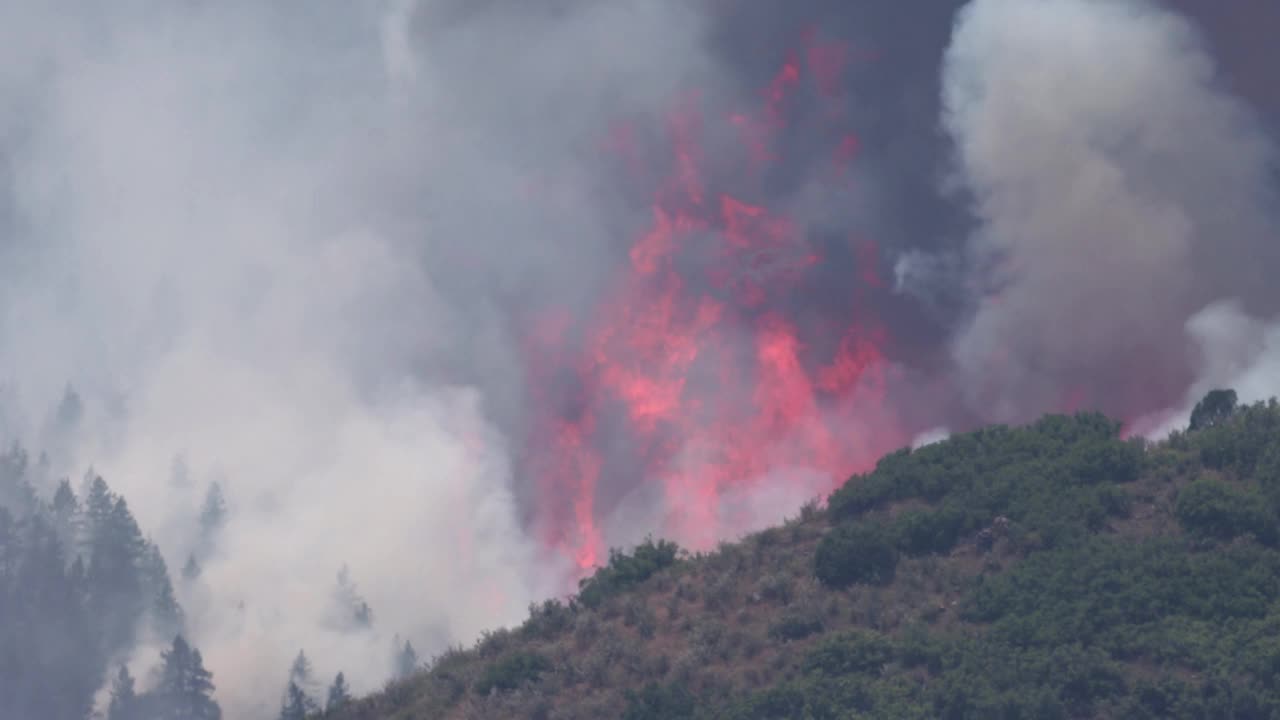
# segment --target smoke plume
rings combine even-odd
[[[179,587],[194,641],[215,673],[220,699],[232,718],[270,713],[300,647],[327,677],[342,669],[358,691],[372,690],[391,672],[393,636],[411,639],[425,654],[520,618],[529,602],[563,590],[562,559],[546,552],[524,527],[511,462],[520,373],[499,304],[532,292],[578,299],[597,275],[609,218],[586,201],[593,169],[581,140],[617,113],[653,105],[678,81],[699,72],[695,17],[673,2],[609,3],[562,14],[551,8],[436,16],[437,5],[320,2],[288,9],[253,3],[86,2],[58,9],[36,2],[8,3],[0,15],[0,151],[3,239],[0,243],[0,356],[10,433],[36,447],[50,440],[36,432],[69,381],[84,399],[85,413],[56,466],[78,477],[90,464],[124,494],[177,573],[190,553],[202,558],[201,575]],[[330,621],[341,567],[373,612],[372,629],[355,631]],[[206,489],[217,480],[227,496],[227,522],[212,539],[201,536],[197,520]],[[521,199],[531,190],[549,191],[572,206],[571,221]],[[544,176],[561,178],[564,187],[539,186]]]
[[[1274,202],[1269,182],[1275,152],[1250,108],[1220,89],[1214,64],[1195,29],[1181,17],[1147,2],[975,0],[960,16],[944,65],[944,126],[955,142],[956,180],[972,200],[980,226],[966,247],[976,266],[991,268],[984,278],[991,291],[955,342],[956,363],[971,397],[992,419],[1023,420],[1050,407],[1095,406],[1126,418],[1157,409],[1190,384],[1197,369],[1194,349],[1184,329],[1189,317],[1214,300],[1236,297],[1247,312],[1274,312],[1277,294],[1266,273],[1276,262]]]

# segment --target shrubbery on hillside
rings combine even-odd
[[[615,549],[611,550],[608,564],[580,583],[578,602],[588,607],[596,607],[606,599],[637,585],[676,561],[679,549],[675,542],[648,539],[628,554]]]
[[[713,553],[680,560],[674,544],[650,541],[630,553],[612,552],[609,564],[583,583],[577,601],[537,605],[517,638],[526,645],[455,656],[423,681],[427,698],[414,712],[435,717],[541,717],[564,720],[619,716],[627,720],[817,720],[858,717],[927,718],[1280,718],[1280,459],[1280,406],[1274,402],[1243,407],[1221,393],[1201,404],[1195,429],[1155,444],[1121,438],[1120,425],[1096,414],[1049,416],[1023,428],[991,427],[916,450],[899,450],[834,492],[826,508]],[[470,701],[443,691],[468,667],[476,680]],[[391,717],[387,714],[350,714],[343,718]],[[522,652],[547,659],[535,667]]]

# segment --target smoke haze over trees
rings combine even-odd
[[[1208,390],[1233,386],[1243,404],[1275,394],[1279,361],[1276,170],[1280,12],[1266,3],[1121,0],[715,0],[443,0],[191,3],[16,0],[0,6],[0,448],[0,626],[0,706],[51,719],[185,701],[209,718],[211,692],[228,717],[271,716],[290,706],[284,674],[303,649],[314,676],[294,704],[342,702],[568,588],[609,550],[657,532],[698,548],[775,521],[898,447],[992,421],[1024,421],[1048,411],[1100,408],[1143,435],[1183,425]]]

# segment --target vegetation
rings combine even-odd
[[[25,450],[16,445],[0,456],[0,717],[31,718],[89,718],[98,688],[108,688],[106,720],[146,720],[153,717],[219,718],[220,710],[212,695],[215,686],[199,652],[184,640],[185,619],[160,550],[144,537],[125,499],[111,490],[102,476],[88,474],[78,494],[67,479],[52,480],[44,457],[33,463]],[[128,667],[118,664],[144,635],[174,639],[140,691]],[[45,499],[37,487],[57,488]]]
[[[706,554],[684,555],[669,543],[649,541],[630,553],[613,551],[608,565],[582,583],[576,599],[535,605],[522,628],[488,634],[472,650],[453,650],[382,692],[327,714],[335,718],[623,718],[627,720],[764,720],[778,718],[1280,718],[1280,521],[1280,406],[1273,402],[1241,407],[1231,391],[1214,391],[1197,407],[1191,428],[1155,445],[1121,438],[1120,425],[1099,415],[1051,416],[1023,428],[991,427],[885,457],[872,472],[852,478],[829,497],[825,510],[809,508],[801,517]]]

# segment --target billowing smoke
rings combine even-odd
[[[944,126],[955,140],[956,178],[972,199],[979,226],[966,249],[976,266],[989,268],[990,294],[955,340],[956,366],[973,402],[991,419],[1024,420],[1049,408],[1096,406],[1125,418],[1160,409],[1189,385],[1198,369],[1194,347],[1185,332],[1186,320],[1210,302],[1235,297],[1248,312],[1272,312],[1280,295],[1268,277],[1277,260],[1275,202],[1269,183],[1275,152],[1249,107],[1220,89],[1215,67],[1194,28],[1181,17],[1147,2],[976,0],[960,15],[944,67]]]
[[[925,444],[983,421],[1024,420],[1046,411],[1099,407],[1150,431],[1210,387],[1237,381],[1246,400],[1271,392],[1280,333],[1268,327],[1279,295],[1266,280],[1276,261],[1272,143],[1250,105],[1266,108],[1254,58],[1239,55],[1228,78],[1193,23],[1153,2],[1085,0],[982,0],[910,4],[892,0],[520,2],[318,0],[286,9],[253,2],[18,2],[0,8],[0,436],[51,450],[55,471],[77,478],[91,465],[125,496],[176,572],[193,556],[202,569],[178,591],[230,717],[261,715],[274,703],[299,648],[325,676],[341,670],[364,692],[390,673],[392,637],[410,638],[424,655],[519,618],[530,601],[563,592],[606,548],[654,531],[700,547],[775,519],[899,445]],[[212,482],[226,494],[225,520],[212,532],[198,518]],[[70,382],[84,402],[56,407]]]
[[[562,564],[526,532],[512,465],[520,361],[498,302],[535,293],[579,300],[600,268],[609,218],[585,200],[593,167],[581,140],[616,114],[653,105],[698,69],[697,18],[673,3],[632,2],[582,8],[565,17],[551,8],[435,16],[436,5],[318,2],[288,9],[255,3],[86,2],[56,9],[39,2],[7,3],[0,16],[0,160],[4,182],[0,260],[0,355],[10,433],[37,449],[51,440],[38,432],[69,381],[84,400],[85,415],[55,463],[75,480],[91,465],[128,499],[141,524],[162,545],[175,576],[192,553],[203,565],[199,578],[179,585],[193,640],[203,651],[230,717],[265,716],[278,698],[294,655],[304,648],[321,674],[344,670],[359,692],[378,686],[391,672],[393,636],[411,639],[424,655],[520,618],[530,601],[563,591]],[[338,571],[345,565],[353,591],[372,608],[371,631],[334,621]],[[227,521],[210,541],[197,522],[207,488],[216,480],[226,495]],[[529,191],[545,191],[571,204],[568,219],[547,206],[523,202]]]

